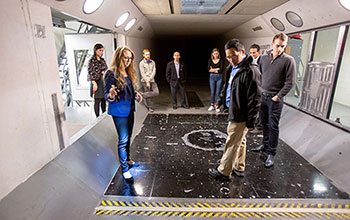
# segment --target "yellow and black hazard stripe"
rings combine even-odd
[[[173,202],[163,202],[123,201],[103,200],[97,208],[95,214],[99,216],[112,215],[127,216],[131,216],[168,217],[219,217],[242,218],[297,218],[301,219],[306,218],[342,219],[350,219],[350,211],[349,204],[332,204],[310,203],[246,203],[242,202],[234,203],[206,202],[193,202],[189,203]]]
[[[201,212],[195,211],[196,212],[179,211],[141,211],[119,210],[96,210],[96,215],[101,216],[111,215],[124,216],[131,216],[136,215],[134,216],[163,217],[216,217],[244,218],[256,217],[257,218],[296,218],[294,219],[303,218],[316,218],[339,219],[350,219],[350,214],[338,213],[333,213],[311,212]]]
[[[185,203],[173,202],[147,202],[133,201],[120,201],[102,200],[99,206],[109,206],[132,207],[157,207],[180,208],[303,208],[334,209],[350,209],[350,204],[334,204],[312,203],[230,203],[208,202]]]

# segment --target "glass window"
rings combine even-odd
[[[220,12],[220,11],[228,1],[229,0],[212,0],[208,1],[198,0],[181,0],[181,14],[216,14]]]
[[[285,97],[285,101],[290,104],[297,106],[299,105],[299,103],[301,95],[301,91],[304,77],[308,60],[308,55],[310,48],[310,43],[311,31],[306,33],[293,35],[289,37],[286,53],[287,53],[295,58],[297,74],[296,79],[296,84],[291,90]]]
[[[323,30],[317,32],[317,36],[314,53],[313,61],[324,62],[329,62],[334,63],[335,61],[335,55],[337,46],[337,42],[339,33],[339,28],[341,27],[337,27],[335,28],[334,28]]]
[[[340,123],[349,128],[350,128],[350,100],[349,96],[350,92],[350,87],[348,86],[350,83],[350,34],[348,33],[345,46],[342,60],[340,65],[340,69],[336,86],[335,94],[333,102],[330,116],[330,120],[336,121]]]

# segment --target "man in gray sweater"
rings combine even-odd
[[[287,46],[288,36],[283,33],[273,36],[272,46],[273,50],[266,55],[262,56],[260,62],[260,68],[262,80],[261,91],[262,89],[262,99],[259,114],[263,129],[263,140],[261,145],[252,148],[252,151],[263,151],[267,153],[267,158],[264,164],[266,168],[274,165],[274,155],[275,157],[279,136],[279,122],[283,105],[283,97],[288,94],[288,93],[295,83],[296,77],[296,65],[293,57],[283,52]]]
[[[143,55],[144,59],[141,60],[139,64],[139,68],[141,77],[141,83],[143,87],[144,91],[142,95],[144,99],[144,103],[149,112],[153,112],[154,111],[153,106],[153,102],[152,104],[151,97],[153,97],[159,95],[159,90],[157,85],[154,79],[156,72],[156,65],[154,61],[150,58],[150,50],[148,49],[144,49],[143,51]]]

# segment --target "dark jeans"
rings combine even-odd
[[[217,101],[219,96],[222,85],[222,74],[215,74],[211,73],[210,76],[209,81],[210,85],[211,97],[211,104],[216,104],[215,100]]]
[[[94,109],[96,117],[99,117],[100,113],[100,108],[99,108],[101,104],[102,113],[104,113],[106,110],[106,100],[103,98],[95,98],[94,101]]]
[[[128,171],[129,170],[127,162],[128,161],[130,160],[130,141],[131,139],[134,122],[134,112],[130,112],[129,116],[127,117],[117,117],[113,116],[113,120],[118,134],[118,151],[119,159],[121,167],[123,173]]]
[[[172,85],[170,84],[171,93],[172,97],[172,103],[173,107],[176,106],[177,106],[177,95],[178,91],[180,95],[180,100],[181,106],[186,106],[185,93],[185,85],[184,85],[178,81],[177,82],[175,85]]]
[[[147,83],[143,82],[142,81],[143,90],[144,88],[143,99],[144,97],[144,102],[147,108],[153,108],[153,104],[151,100],[151,96],[152,97],[159,95],[159,90],[157,84],[155,82],[151,82],[150,84],[150,88],[147,87]]]
[[[260,109],[259,114],[263,130],[263,139],[264,151],[268,154],[270,154],[275,155],[276,153],[278,143],[279,135],[279,122],[283,106],[283,101],[278,102],[274,102],[272,99],[273,96],[267,96],[263,94],[262,97]]]

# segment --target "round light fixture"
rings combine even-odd
[[[301,17],[297,14],[295,12],[289,11],[287,12],[286,12],[285,16],[289,23],[296,27],[302,27],[303,25],[303,21]]]
[[[90,14],[96,11],[102,4],[104,0],[85,0],[83,7],[83,12],[87,14]]]
[[[275,28],[280,31],[284,31],[285,30],[285,26],[283,24],[279,19],[275,18],[271,18],[270,22],[274,28]]]
[[[130,20],[127,24],[124,29],[124,31],[128,31],[135,23],[136,22],[136,18],[134,18]]]
[[[129,16],[129,12],[126,12],[120,16],[117,21],[115,25],[116,27],[120,27],[127,19]]]
[[[346,9],[350,11],[350,0],[339,0],[339,3]]]

